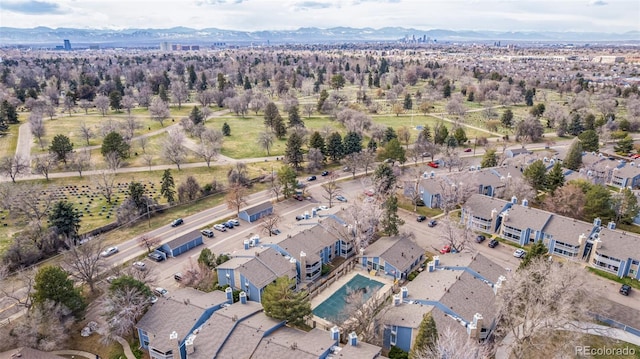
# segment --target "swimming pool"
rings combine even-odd
[[[381,288],[384,284],[375,280],[370,279],[364,276],[357,274],[328,298],[315,308],[313,310],[313,314],[321,318],[330,320],[334,318],[343,311],[346,303],[345,298],[347,294],[348,287],[352,290],[359,290],[363,291],[363,297],[366,301]]]

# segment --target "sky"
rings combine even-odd
[[[290,30],[306,27],[328,28],[341,26],[359,28],[403,27],[424,30],[435,29],[509,31],[563,31],[620,33],[630,31],[640,31],[640,0],[634,0],[173,0],[0,0],[0,26],[23,28],[42,26],[54,28],[63,27],[111,29],[140,28],[167,28],[181,26],[199,29],[210,28],[245,31],[274,30]]]

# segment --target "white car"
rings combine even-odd
[[[222,224],[216,224],[212,227],[215,229],[222,232],[226,232],[226,227]]]
[[[139,270],[145,270],[146,268],[146,264],[144,262],[140,261],[134,261],[132,265],[133,267]]]
[[[234,226],[240,226],[240,223],[238,219],[231,219],[227,222],[229,222],[233,223]]]
[[[160,296],[166,297],[167,295],[168,297],[168,291],[165,289],[161,287],[157,287],[154,289],[154,293]]]
[[[318,207],[318,210],[328,210],[329,208],[329,207],[325,205],[322,205]]]
[[[526,251],[522,249],[516,249],[513,254],[515,258],[524,258],[525,254],[526,256]]]
[[[108,257],[117,253],[118,253],[119,249],[118,248],[114,246],[115,247],[110,247],[101,252],[101,257]]]

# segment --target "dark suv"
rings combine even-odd
[[[182,218],[178,218],[173,221],[171,225],[172,227],[176,227],[184,223],[183,219]]]
[[[500,243],[495,239],[493,239],[489,242],[488,247],[493,248],[494,248]]]
[[[623,285],[622,285],[619,291],[622,295],[628,296],[629,295],[631,290],[631,286],[626,284],[625,284]]]
[[[164,258],[160,253],[156,252],[152,252],[148,254],[148,257],[157,262],[163,261],[164,259]]]
[[[417,222],[422,222],[426,220],[426,216],[420,215],[417,218]]]
[[[481,243],[486,240],[486,237],[483,235],[478,235],[476,238],[476,242],[479,243]]]

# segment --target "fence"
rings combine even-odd
[[[612,327],[617,328],[634,335],[640,337],[640,329],[635,328],[625,324],[619,322],[607,317],[602,316],[597,314],[593,314],[593,317],[597,320],[607,324],[611,326]]]
[[[330,285],[348,273],[354,268],[357,263],[357,257],[351,257],[339,266],[333,271],[326,278],[322,278],[317,281],[313,283],[308,284],[306,288],[308,295],[309,299],[311,299],[318,295],[321,291],[325,289]]]

